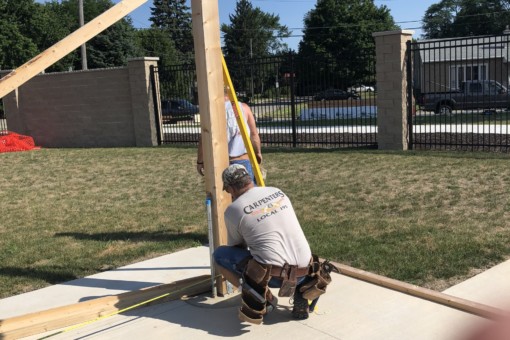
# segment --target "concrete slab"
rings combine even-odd
[[[443,292],[450,295],[466,298],[470,300],[510,311],[510,259],[493,267],[475,276],[468,280],[451,287]]]
[[[210,273],[209,247],[196,247],[123,267],[113,270],[100,273],[83,278],[51,286],[38,290],[0,300],[0,319],[21,315],[67,305],[100,297],[109,296],[193,277]]]
[[[224,298],[212,299],[208,296],[195,297],[186,301],[176,301],[130,311],[122,315],[118,315],[52,336],[51,339],[130,339],[140,337],[147,339],[159,339],[163,337],[175,339],[239,337],[245,339],[259,339],[267,337],[361,340],[372,339],[391,340],[449,340],[456,339],[471,327],[488,321],[479,317],[428,301],[338,274],[334,274],[332,283],[328,288],[328,292],[319,300],[318,309],[308,320],[296,321],[290,318],[291,305],[287,298],[280,298],[277,310],[266,317],[263,325],[257,326],[239,322],[237,315],[239,300],[238,293]],[[197,247],[79,280],[0,300],[0,319],[10,316],[18,315],[76,302],[96,296],[102,296],[124,292],[130,288],[137,289],[209,273],[209,251],[207,247]],[[495,302],[499,290],[510,285],[510,260],[448,290],[449,294],[483,303]],[[489,294],[491,278],[497,278],[498,287],[493,294]],[[36,339],[56,333],[55,330],[25,339]],[[60,296],[58,304],[54,299]]]

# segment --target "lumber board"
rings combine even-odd
[[[508,314],[505,311],[498,308],[468,300],[432,290],[376,274],[331,261],[339,270],[340,274],[364,281],[400,292],[450,307],[465,312],[485,318],[495,320]]]
[[[104,317],[122,310],[161,296],[167,295],[159,299],[145,303],[139,307],[152,305],[182,298],[184,296],[190,296],[205,293],[211,290],[210,280],[212,280],[210,275],[200,276],[130,292],[98,298],[64,306],[27,314],[6,319],[0,321],[0,339],[5,340],[15,339],[75,325],[93,320],[97,318]]]
[[[56,62],[112,25],[148,0],[123,0],[83,26],[16,69],[8,74],[0,80],[0,98],[2,98]]]
[[[222,171],[229,165],[227,139],[223,76],[218,1],[214,0],[192,0],[191,2],[196,71],[201,120],[200,118],[205,180],[205,195],[211,199],[213,234],[213,248],[226,244],[227,236],[224,219],[224,212],[231,201],[230,195],[222,190]],[[217,293],[222,296],[227,293],[226,285],[220,276],[216,281]]]

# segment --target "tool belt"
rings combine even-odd
[[[252,258],[248,260],[243,272],[241,280],[241,290],[242,304],[238,315],[241,321],[245,321],[256,324],[260,324],[267,311],[266,307],[269,301],[272,297],[271,292],[268,287],[269,280],[273,277],[283,280],[278,295],[281,297],[288,297],[293,296],[297,286],[297,277],[310,276],[311,280],[301,286],[299,290],[305,299],[312,300],[325,293],[326,287],[331,281],[330,271],[340,271],[328,261],[320,262],[318,256],[312,255],[309,267],[299,267],[287,264],[282,267],[264,264],[258,262]]]
[[[260,324],[263,320],[263,316],[267,311],[266,307],[268,303],[272,298],[272,294],[268,287],[268,283],[272,276],[282,280],[282,284],[278,294],[280,296],[293,296],[295,290],[297,285],[297,278],[308,275],[310,267],[300,268],[286,264],[282,267],[264,264],[258,262],[251,257],[245,265],[241,280],[241,290],[242,304],[238,315],[241,320],[256,324]]]
[[[313,300],[318,299],[320,295],[324,294],[326,292],[326,288],[331,282],[331,278],[330,274],[333,270],[333,272],[339,273],[339,270],[327,260],[320,262],[320,261],[317,255],[312,255],[312,262],[310,270],[312,279],[301,286],[299,290],[304,298],[308,300]]]
[[[296,275],[296,277],[300,277],[308,275],[310,272],[310,266],[305,267],[297,268],[294,266],[290,266],[287,264],[283,266],[285,267],[272,266],[271,271],[271,276],[274,277],[282,278],[286,277],[286,273],[288,272],[290,267],[296,268],[295,269]]]
[[[305,276],[309,274],[310,270],[310,266],[300,268],[296,266],[290,265],[286,263],[283,267],[275,266],[271,266],[271,276],[278,278],[282,280],[282,284],[278,294],[279,297],[289,297],[294,295],[294,292],[297,286],[297,278]]]

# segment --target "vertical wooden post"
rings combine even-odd
[[[214,243],[215,247],[226,243],[226,233],[223,214],[231,199],[230,195],[222,190],[222,172],[229,164],[227,145],[226,122],[223,83],[222,60],[218,5],[218,0],[191,0],[194,43],[201,122],[202,145],[203,149],[206,186],[206,193],[212,200],[212,212]],[[222,279],[217,281],[217,290],[219,295],[226,295],[226,287]]]

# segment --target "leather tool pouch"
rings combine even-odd
[[[244,276],[249,280],[251,284],[255,285],[259,284],[265,280],[269,281],[268,276],[269,278],[269,273],[271,266],[265,265],[262,264],[253,259],[250,259],[247,264],[244,272]]]
[[[241,294],[242,300],[242,304],[238,314],[240,320],[256,324],[260,324],[266,311],[266,300],[270,275],[271,266],[261,264],[252,258],[247,264],[242,277],[243,281]]]
[[[304,298],[310,300],[314,300],[326,292],[326,287],[331,283],[331,279],[330,272],[332,271],[339,272],[337,268],[327,261],[320,262],[318,257],[315,255],[313,255],[313,262],[312,264],[313,272],[311,275],[312,279],[308,282],[300,287],[300,292],[302,292]]]
[[[281,278],[283,279],[282,284],[278,294],[279,297],[288,297],[293,296],[295,290],[297,285],[296,266],[291,266],[286,263],[282,268]]]

